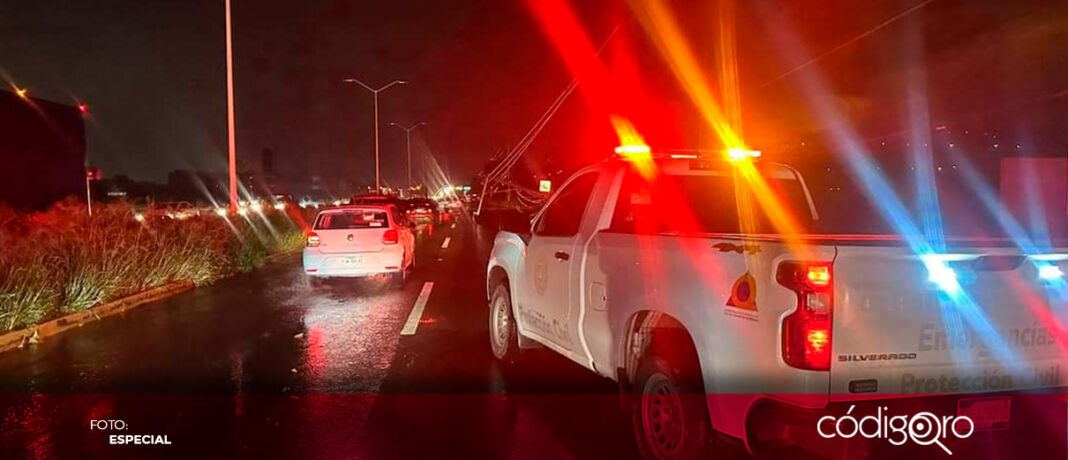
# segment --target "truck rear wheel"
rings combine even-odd
[[[632,424],[639,449],[643,457],[649,459],[692,459],[705,458],[711,453],[709,443],[713,434],[708,420],[707,405],[698,370],[674,366],[661,357],[653,355],[642,359],[636,374],[633,389],[638,393],[631,396]]]
[[[517,332],[507,283],[498,283],[494,289],[490,300],[489,311],[489,337],[492,352],[497,359],[509,363],[514,363],[517,359],[520,352]]]

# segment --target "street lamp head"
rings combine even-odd
[[[397,80],[396,83],[399,84],[404,85],[408,84],[408,82],[404,80]]]

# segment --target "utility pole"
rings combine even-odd
[[[391,122],[389,126],[395,126],[405,131],[407,152],[407,179],[408,193],[410,194],[412,186],[411,159],[411,152],[410,135],[411,131],[418,127],[426,124],[426,122],[420,122],[406,127],[397,123]]]
[[[88,149],[86,151],[85,162],[86,199],[88,216],[92,217],[93,213],[91,187],[91,181],[101,179],[99,169],[89,166]],[[81,101],[76,101],[78,109],[84,119],[89,118],[89,106],[85,103]]]
[[[233,85],[232,27],[231,22],[231,0],[225,0],[225,17],[227,86],[227,119],[228,141],[229,209],[231,213],[236,212],[238,203],[236,161],[236,148],[234,102]]]
[[[375,193],[381,193],[380,180],[379,153],[378,102],[378,94],[388,88],[394,85],[399,84],[403,85],[408,83],[406,81],[398,80],[392,82],[386,85],[376,89],[369,86],[357,79],[353,78],[347,78],[342,81],[348,83],[355,83],[361,86],[365,89],[373,93],[374,99],[374,125],[375,169]]]

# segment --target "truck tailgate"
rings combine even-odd
[[[839,246],[834,265],[835,297],[830,392],[831,400],[850,400],[892,396],[976,393],[1065,386],[1065,340],[1061,325],[1065,315],[1064,279],[1040,279],[1039,266],[1059,266],[1063,261],[1036,260],[1010,248],[971,249],[940,256],[921,258],[902,246]],[[929,271],[931,266],[952,268],[957,282],[935,283]]]

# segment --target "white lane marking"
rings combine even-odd
[[[425,282],[423,287],[405,324],[401,332],[401,336],[408,335],[414,335],[420,322],[423,311],[429,299],[434,283],[432,282]]]
[[[450,243],[451,239],[451,237],[445,237],[443,243],[441,247],[443,249],[447,249]]]

